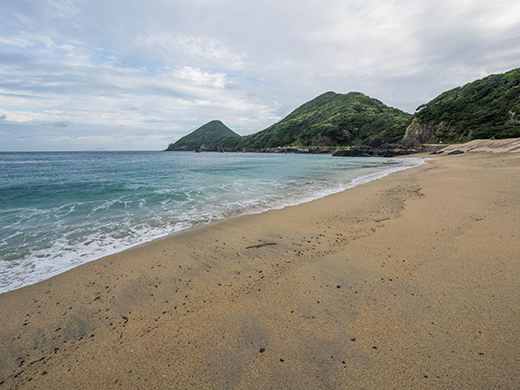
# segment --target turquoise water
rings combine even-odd
[[[327,155],[263,154],[234,153],[144,152],[88,152],[28,153],[0,153],[0,293],[38,282],[81,264],[192,226],[243,214],[255,213],[310,201],[421,163],[421,159],[345,158],[333,158]]]

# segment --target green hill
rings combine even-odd
[[[375,137],[380,137],[384,142],[391,143],[403,138],[405,131],[411,120],[412,115],[386,105],[361,93],[353,92],[346,94],[337,94],[333,92],[327,92],[304,104],[277,123],[258,133],[230,140],[226,144],[227,148],[236,150],[245,149],[253,149],[295,146],[342,146],[359,145]]]
[[[520,68],[501,74],[492,75],[445,92],[426,104],[418,107],[413,123],[407,130],[406,137],[415,138],[422,142],[456,142],[474,139],[501,138],[511,138],[520,137]]]
[[[193,151],[199,148],[203,150],[217,150],[226,143],[235,138],[241,138],[238,134],[229,129],[225,124],[218,120],[214,120],[200,127],[191,133],[183,137],[174,143],[170,144],[166,150],[167,151]]]

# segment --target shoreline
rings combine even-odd
[[[516,324],[520,321],[520,266],[517,262],[520,178],[520,156],[480,154],[436,157],[421,165],[308,203],[230,219],[182,232],[85,264],[42,282],[0,295],[0,315],[5,323],[0,331],[0,388],[107,388],[462,388],[510,388],[518,384],[520,333]]]
[[[76,264],[70,268],[55,271],[47,274],[48,276],[44,279],[40,279],[35,282],[24,283],[10,290],[6,290],[0,289],[0,295],[12,291],[42,282],[48,279],[61,274],[84,264],[123,252],[127,250],[151,243],[155,241],[175,235],[181,232],[190,230],[194,228],[208,226],[214,223],[224,221],[230,219],[248,215],[254,215],[273,210],[277,210],[311,202],[352,188],[387,176],[403,170],[414,168],[415,166],[410,167],[401,167],[395,168],[389,167],[379,172],[360,176],[352,180],[347,186],[340,189],[326,189],[319,193],[318,192],[310,194],[301,199],[295,200],[287,200],[268,209],[262,208],[258,210],[252,209],[247,209],[236,211],[231,215],[224,216],[223,218],[207,222],[202,222],[170,232],[157,233],[145,238],[145,241],[128,244],[124,244],[117,248],[109,248],[103,253],[97,253],[92,256],[87,255],[87,260],[80,264]],[[402,156],[402,158],[409,159],[421,159],[417,166],[421,165],[425,162],[425,157]],[[85,256],[83,253],[76,256]],[[35,278],[28,278],[32,280]]]

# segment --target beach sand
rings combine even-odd
[[[95,261],[38,284],[0,295],[0,389],[229,389],[520,389],[520,153],[472,153],[437,156],[418,167],[306,204],[225,221],[190,230]]]

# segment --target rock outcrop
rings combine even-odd
[[[370,141],[366,144],[348,149],[340,149],[335,151],[332,155],[334,157],[393,157],[401,155],[406,155],[430,152],[446,147],[444,146],[425,146],[417,140],[408,138],[399,141],[395,143],[389,144],[381,143],[376,139]]]
[[[464,154],[464,152],[460,150],[456,150],[452,151],[446,154],[449,155],[455,155]]]
[[[442,140],[436,134],[443,133],[452,133],[455,129],[444,122],[441,122],[437,124],[421,124],[417,118],[414,118],[411,123],[406,130],[405,134],[404,139],[414,139],[421,143],[435,144],[440,142]]]

